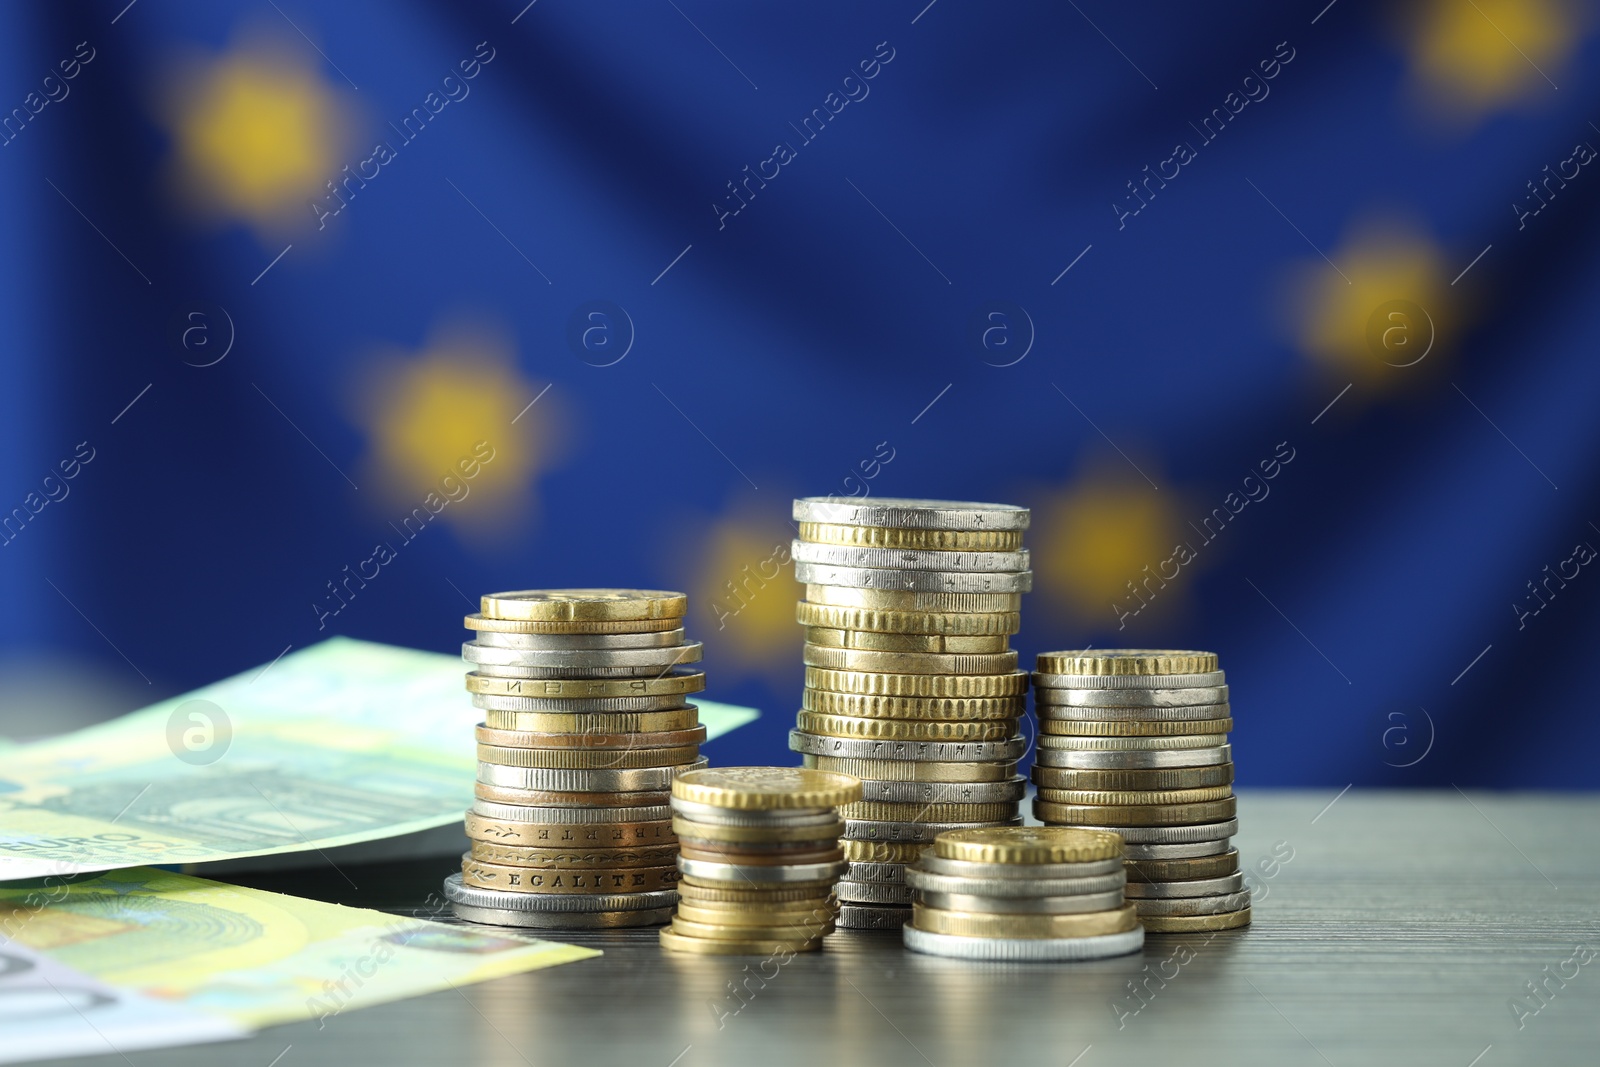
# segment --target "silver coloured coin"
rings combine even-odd
[[[1238,832],[1238,818],[1231,818],[1223,821],[1199,824],[1175,826],[1129,827],[1095,827],[1117,834],[1123,838],[1125,856],[1130,845],[1178,844],[1225,841]]]
[[[910,782],[863,780],[863,800],[896,803],[987,803],[1020,801],[1026,794],[1026,780],[1017,776],[1005,781],[976,783],[946,782]]]
[[[672,921],[674,907],[620,911],[574,912],[540,912],[491,909],[457,903],[451,905],[453,913],[464,921],[489,925],[548,930],[577,930],[623,928],[663,925]],[[554,896],[554,894],[520,894],[526,896]]]
[[[674,814],[705,824],[724,826],[746,826],[789,827],[812,826],[827,829],[839,821],[833,808],[789,809],[773,811],[740,810],[688,801],[675,797],[670,801]]]
[[[921,741],[839,738],[791,730],[789,736],[790,750],[804,754],[867,759],[909,760],[923,762],[973,762],[1019,760],[1027,748],[1027,739],[1019,735],[1005,741]]]
[[[905,884],[905,876],[906,864],[897,863],[857,862],[851,861],[843,878],[850,881],[896,884],[901,885]]]
[[[664,822],[670,819],[670,808],[666,805],[593,808],[556,808],[505,804],[480,800],[475,800],[470,810],[475,814],[498,821],[534,824],[620,824]]]
[[[669,789],[674,778],[686,771],[707,766],[707,758],[702,756],[692,763],[673,766],[645,768],[522,768],[479,762],[477,780],[485,784],[509,788],[542,791],[607,792],[655,791]]]
[[[1129,882],[1125,893],[1129,899],[1182,898],[1237,893],[1243,889],[1242,872],[1234,872],[1228,875],[1214,878],[1152,882]]]
[[[926,906],[943,910],[992,914],[1072,914],[1113,910],[1123,906],[1124,898],[1121,889],[1101,892],[1063,896],[1029,897],[1013,898],[918,891],[916,900]]]
[[[603,698],[551,698],[532,695],[538,693],[538,681],[530,681],[525,687],[523,696],[473,693],[471,699],[474,706],[484,710],[577,714],[636,713],[687,709],[695,709],[696,705],[686,702],[691,694],[672,694],[657,696],[634,696]],[[485,676],[473,671],[469,676]],[[520,683],[524,680],[512,680]]]
[[[650,679],[665,676],[670,669],[654,667],[524,667],[520,666],[474,663],[481,675],[496,678],[533,681],[542,680],[552,681],[640,679]]]
[[[1046,702],[1060,705],[1098,707],[1170,707],[1225,703],[1229,702],[1229,686],[1219,686],[1165,689],[1039,689],[1035,693],[1047,693]]]
[[[1018,506],[977,502],[882,497],[866,502],[836,497],[809,497],[795,499],[791,516],[798,522],[913,529],[959,530],[1024,530],[1029,526],[1030,509]]]
[[[1238,911],[1250,905],[1252,896],[1247,890],[1229,893],[1179,898],[1157,899],[1141,899],[1134,901],[1141,916],[1187,916],[1212,915]]]
[[[894,549],[813,543],[796,539],[792,543],[792,559],[798,563],[873,569],[903,569],[954,572],[1021,572],[1030,569],[1029,550],[1001,551],[950,551]]]
[[[1169,707],[1119,707],[1064,705],[1037,698],[1040,691],[1036,691],[1035,709],[1040,720],[1171,722],[1226,718],[1231,717],[1231,705],[1226,703]]]
[[[1178,843],[1124,843],[1124,857],[1129,860],[1148,860],[1194,858],[1221,854],[1229,850],[1229,838],[1224,837],[1217,839]]]
[[[1231,762],[1231,745],[1225,744],[1214,748],[1159,750],[1143,751],[1137,750],[1092,751],[1042,748],[1035,753],[1037,765],[1084,769],[1134,769],[1205,766]]]
[[[1227,734],[1194,734],[1153,736],[1096,736],[1040,734],[1036,741],[1038,749],[1045,750],[1098,751],[1138,751],[1213,748],[1227,743]]]
[[[1062,689],[1116,690],[1129,689],[1178,689],[1219,686],[1225,684],[1225,671],[1217,671],[1175,675],[1082,675],[1033,672],[1035,688],[1055,690]]]
[[[1099,894],[1115,891],[1120,893],[1126,881],[1125,873],[1120,869],[1104,875],[1063,879],[1027,879],[1015,878],[983,879],[932,873],[912,864],[907,869],[905,879],[909,887],[926,892],[1004,898],[1065,897],[1083,894]]]
[[[1034,962],[1099,959],[1130,954],[1140,950],[1144,943],[1144,928],[1140,927],[1122,933],[1084,937],[1027,939],[985,938],[932,933],[918,929],[908,923],[902,929],[905,947],[924,954],[971,960]]]
[[[532,668],[654,668],[661,670],[700,661],[703,650],[702,642],[692,642],[665,647],[594,649],[537,649],[496,647],[476,641],[463,643],[463,658],[470,662],[487,665]]]
[[[490,631],[475,631],[474,642],[481,646],[532,651],[616,650],[625,649],[650,649],[680,646],[686,642],[685,629],[642,633],[596,634],[525,634]]]
[[[913,890],[904,884],[861,882],[849,880],[840,880],[834,887],[835,895],[840,902],[875,904],[890,904],[909,905],[913,899]]]
[[[939,857],[930,850],[925,850],[916,865],[927,873],[988,880],[1023,879],[1037,879],[1053,880],[1092,877],[1112,874],[1123,870],[1122,860],[1118,859],[1044,864],[1017,864],[976,862]]]
[[[453,873],[444,880],[444,896],[454,904],[502,911],[575,912],[611,912],[670,908],[678,902],[677,890],[662,890],[633,893],[611,894],[521,893],[497,891],[465,885],[460,873]]]
[[[1025,593],[1032,589],[1032,572],[965,572],[842,567],[829,565],[797,562],[794,566],[794,576],[797,581],[808,584],[899,591],[953,593]]]
[[[871,905],[841,902],[835,922],[836,928],[870,930],[898,930],[911,918],[912,910],[909,906],[893,906]]]
[[[708,881],[773,884],[832,881],[842,875],[848,866],[845,861],[783,865],[754,865],[690,859],[679,855],[678,868],[682,875]]]
[[[947,823],[915,823],[859,820],[847,819],[843,838],[851,840],[884,841],[910,843],[931,843],[938,834],[951,830],[1020,825],[1023,818],[1019,815],[1012,819],[997,822]]]

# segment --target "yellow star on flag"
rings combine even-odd
[[[719,668],[747,674],[769,674],[780,667],[787,674],[798,661],[802,632],[796,620],[796,602],[803,598],[804,587],[794,582],[790,546],[795,531],[779,515],[748,509],[715,521],[709,533],[699,535],[703,542],[691,603],[706,605],[694,609],[701,621],[708,652],[714,655]]]
[[[1468,126],[1495,112],[1547,98],[1553,103],[1567,63],[1583,38],[1586,19],[1570,0],[1428,0],[1412,10],[1403,25],[1416,91],[1431,114],[1446,125]]]

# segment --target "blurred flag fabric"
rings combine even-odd
[[[1087,646],[1214,648],[1229,672],[1243,785],[1600,786],[1591,666],[1600,631],[1596,288],[1600,283],[1600,17],[1591,5],[1548,0],[982,5],[949,0],[775,6],[689,0],[627,3],[113,0],[83,4],[13,3],[0,12],[0,185],[8,211],[0,262],[0,597],[0,734],[34,736],[181,692],[337,633],[449,652],[480,592],[513,587],[626,585],[686,589],[715,698],[763,707],[765,719],[709,747],[714,762],[782,763],[801,681],[788,511],[793,495],[950,497],[1029,504],[1037,586],[1025,602],[1021,652]]]

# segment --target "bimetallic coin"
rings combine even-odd
[[[1174,689],[1128,689],[1106,690],[1064,689],[1038,690],[1048,694],[1044,702],[1055,705],[1089,707],[1172,707],[1228,703],[1230,690],[1227,685]]]
[[[1251,908],[1247,906],[1235,911],[1211,915],[1183,916],[1171,916],[1141,915],[1141,923],[1149,933],[1183,933],[1216,931],[1240,928],[1249,925],[1251,921]]]
[[[1165,689],[1219,686],[1225,683],[1225,671],[1218,671],[1168,675],[1098,675],[1034,673],[1035,689]]]
[[[504,648],[466,641],[463,645],[463,659],[468,662],[499,668],[568,669],[582,668],[591,670],[655,668],[660,671],[700,661],[703,650],[702,642],[691,642],[663,648],[639,648],[572,650],[548,650]]]
[[[479,781],[528,788],[550,788],[546,786],[523,786],[516,778],[483,774],[484,768],[549,769],[629,769],[677,767],[691,763],[699,758],[698,745],[681,745],[668,748],[646,749],[516,748],[478,744],[477,751],[480,768]]]
[[[789,883],[830,882],[842,875],[848,866],[844,860],[839,861],[781,866],[763,866],[729,862],[716,862],[686,859],[680,856],[678,868],[684,877],[700,882],[748,884],[753,883]]]
[[[706,740],[706,728],[701,726],[671,731],[646,732],[609,729],[593,729],[582,732],[565,732],[543,733],[493,729],[481,723],[475,730],[475,736],[480,745],[514,748],[573,748],[608,751],[616,750],[669,748],[690,745],[698,746]]]
[[[556,651],[626,649],[641,649],[674,647],[685,643],[685,631],[682,627],[671,630],[641,633],[595,634],[534,634],[479,631],[473,642],[483,646],[512,649]]]
[[[462,880],[464,885],[507,892],[554,894],[603,894],[640,893],[672,888],[678,879],[678,869],[672,866],[658,866],[616,869],[552,870],[511,866],[480,861],[467,854],[462,859]]]
[[[934,854],[940,858],[980,863],[1038,864],[1099,861],[1120,858],[1122,841],[1115,834],[1101,831],[1051,827],[1027,827],[1020,829],[993,829],[969,830],[944,836],[936,844]]]
[[[852,862],[860,862],[903,865],[916,861],[922,854],[931,848],[931,844],[923,842],[902,842],[878,840],[864,840],[842,839],[839,844],[847,859]]]
[[[1231,784],[1234,778],[1234,768],[1230,763],[1208,767],[1141,770],[1082,770],[1036,766],[1032,772],[1032,780],[1042,787],[1068,789],[1135,791],[1201,788]]]
[[[1127,864],[1173,861],[1183,859],[1214,857],[1229,851],[1229,840],[1225,837],[1220,839],[1173,843],[1124,843],[1124,852]],[[1129,866],[1129,878],[1134,879],[1133,867]]]
[[[703,690],[705,686],[704,671],[690,671],[645,678],[607,679],[530,679],[497,677],[479,671],[468,675],[468,689],[474,691],[474,705],[504,711],[552,711],[550,701],[576,699],[644,698],[666,696],[682,696]],[[586,706],[568,709],[557,706],[554,710],[593,711],[597,708]]]
[[[841,903],[888,904],[908,905],[912,903],[914,894],[910,887],[903,884],[858,882],[849,880],[840,880],[835,886],[835,895]]]
[[[1212,748],[1227,743],[1227,734],[1192,734],[1161,737],[1090,737],[1070,735],[1041,734],[1035,739],[1039,751],[1093,751],[1174,750]]]
[[[802,710],[797,714],[796,727],[808,733],[831,736],[912,740],[1004,740],[1017,734],[1018,719],[947,721],[880,719],[824,714]]]
[[[876,569],[796,562],[793,569],[796,580],[807,584],[922,593],[977,594],[985,593],[1018,594],[1030,591],[1032,587],[1032,571],[985,572]]]
[[[606,589],[563,589],[559,590],[527,590],[488,594],[481,598],[481,613],[490,618],[534,621],[647,620],[682,617],[687,611],[687,598],[684,593],[652,590]]]
[[[1122,933],[1095,936],[1033,939],[978,937],[929,933],[908,923],[901,928],[906,948],[924,954],[971,960],[1014,962],[1038,962],[1099,959],[1125,955],[1139,951],[1144,943],[1145,930],[1139,926]]]
[[[1018,815],[1017,802],[969,803],[941,803],[860,801],[839,806],[838,813],[847,820],[863,820],[883,822],[934,823],[967,822],[996,822],[1008,820]]]
[[[1220,800],[1232,795],[1231,785],[1181,790],[1147,791],[1109,791],[1039,788],[1037,794],[1039,799],[1059,804],[1102,805],[1163,805],[1184,804]]]
[[[865,718],[916,721],[965,721],[1017,720],[1027,712],[1025,695],[975,698],[902,697],[833,692],[807,688],[802,692],[802,709],[813,713]]]
[[[980,824],[965,822],[942,823],[847,820],[843,837],[848,840],[867,841],[932,843],[941,833],[995,825],[1013,826],[1022,824],[1020,815],[1012,819]],[[846,848],[846,856],[850,857],[850,851]]]
[[[1180,858],[1130,858],[1123,861],[1129,882],[1159,882],[1214,879],[1239,872],[1239,854],[1237,849],[1229,848],[1224,851],[1212,854]],[[1144,846],[1149,847],[1183,847],[1179,846]]]
[[[860,799],[860,782],[851,776],[808,768],[750,767],[732,767],[700,770],[674,780],[672,788],[674,797],[684,801],[740,810],[773,810],[803,808],[825,808]]]
[[[1136,845],[1170,844],[1224,841],[1238,832],[1238,822],[1235,817],[1224,821],[1205,824],[1174,826],[1136,826],[1108,827],[1103,829],[1116,833],[1124,839],[1124,856],[1135,855],[1129,850]]]
[[[803,766],[853,775],[866,781],[937,783],[982,783],[1008,781],[1016,775],[1017,760],[965,762],[936,762],[889,759],[858,759],[802,754]]]
[[[556,869],[614,868],[660,866],[675,863],[678,851],[675,845],[597,849],[557,849],[501,844],[487,841],[473,840],[470,847],[470,855],[476,860],[513,866]]]
[[[1041,822],[1077,826],[1093,826],[1100,827],[1195,825],[1233,817],[1236,811],[1236,799],[1231,796],[1223,799],[1197,803],[1162,805],[1095,805],[1054,803],[1037,799],[1033,803],[1033,813]]]
[[[671,794],[665,790],[632,791],[525,790],[474,783],[474,793],[477,798],[487,801],[538,808],[615,808],[620,806],[637,807],[668,805]]]
[[[1003,635],[978,636],[926,634],[884,634],[865,631],[808,626],[804,629],[805,642],[814,646],[888,652],[938,654],[995,654],[1007,651],[1007,637]]]
[[[631,768],[528,768],[479,763],[477,786],[515,790],[590,792],[634,792],[668,790],[675,776],[687,770],[706,766],[706,757],[700,757],[692,762],[674,766]]]
[[[797,605],[797,622],[806,627],[839,629],[856,633],[866,632],[886,636],[1003,637],[1020,632],[1021,615],[1017,611],[969,612],[897,611],[823,604],[801,601]]]
[[[862,780],[863,800],[894,803],[980,804],[1002,802],[1017,803],[1025,796],[1026,782],[1019,776],[1003,781],[978,783],[950,783]]]
[[[851,881],[896,884],[905,884],[905,864],[895,863],[850,862],[843,878]]]
[[[938,874],[924,870],[917,864],[906,868],[905,881],[908,886],[919,891],[991,898],[1026,899],[1049,897],[1069,897],[1086,894],[1121,893],[1125,883],[1125,874],[1120,869],[1108,874],[1074,878],[1049,878],[1045,879],[1001,878],[988,879]]]
[[[909,920],[911,913],[910,906],[888,906],[851,903],[841,903],[835,925],[841,929],[857,929],[876,930],[899,929]]]
[[[576,635],[623,634],[670,631],[683,628],[681,616],[649,620],[571,620],[549,621],[497,619],[474,613],[465,617],[464,627],[481,633],[486,632],[520,634]]]
[[[807,585],[806,602],[826,606],[855,608],[878,611],[942,614],[1016,613],[1020,611],[1021,593],[958,593],[924,592],[830,585]]]
[[[531,712],[485,711],[484,729],[499,731],[535,734],[556,734],[664,733],[694,729],[699,725],[697,706],[670,706],[682,703],[678,697],[641,698],[669,703],[669,711],[627,711],[623,710],[570,713],[559,711]]]
[[[1028,676],[1023,671],[994,675],[937,675],[841,670],[808,666],[805,673],[805,686],[835,692],[901,697],[934,698],[988,698],[1020,695],[1026,693]]]
[[[479,800],[474,803],[468,814],[469,834],[474,813],[486,819],[507,822],[521,822],[551,824],[612,823],[661,823],[665,828],[670,820],[670,809],[665,805],[636,806],[552,808],[522,806]]]
[[[1201,766],[1231,762],[1231,745],[1224,744],[1216,747],[1192,749],[1099,751],[1038,748],[1035,757],[1037,763],[1046,766],[1094,769],[1136,769]]]
[[[1116,707],[1067,705],[1051,703],[1048,698],[1049,691],[1035,690],[1035,711],[1041,721],[1069,720],[1106,722],[1117,721],[1174,724],[1198,720],[1228,718],[1231,714],[1231,704],[1186,705],[1171,707]]]
[[[1011,505],[976,502],[881,497],[865,502],[835,497],[807,497],[794,500],[792,516],[796,522],[892,528],[958,530],[1025,530],[1029,524],[1031,514],[1027,508]]]
[[[1026,752],[1027,740],[1020,736],[1002,741],[921,741],[837,738],[811,734],[791,729],[789,736],[791,750],[805,754],[859,759],[946,762],[1016,760]]]
[[[787,953],[791,954],[819,949],[823,943],[821,937],[808,940],[718,940],[685,936],[668,927],[660,930],[660,945],[667,951],[687,954],[708,955],[724,955],[777,956]]]
[[[670,669],[649,666],[633,667],[534,667],[499,664],[477,663],[470,661],[479,668],[479,673],[531,682],[546,681],[651,679],[665,675]],[[484,706],[477,703],[484,696],[475,694],[474,699],[475,706]]]
[[[1246,890],[1221,894],[1167,899],[1140,899],[1130,904],[1137,906],[1140,916],[1208,916],[1237,911],[1249,906],[1251,894]]]
[[[844,829],[844,820],[835,818],[829,824],[818,826],[774,827],[713,825],[675,816],[672,821],[674,832],[684,839],[731,844],[768,844],[777,845],[792,842],[822,841],[837,842]]]
[[[1030,568],[1030,553],[1025,549],[1006,551],[957,551],[896,549],[866,546],[831,545],[795,540],[791,546],[791,556],[796,563],[848,568],[950,572],[1025,572]]]
[[[803,521],[799,526],[800,540],[812,543],[900,549],[952,551],[984,551],[999,552],[1014,551],[1022,546],[1023,530],[953,530],[847,525]]]
[[[1041,718],[1039,724],[1040,733],[1051,735],[1105,737],[1161,737],[1224,734],[1233,729],[1233,718],[1174,721],[1144,721],[1122,720],[1118,721],[1060,720]]]
[[[1126,932],[1138,928],[1138,914],[1132,904],[1106,911],[1058,915],[1011,915],[948,911],[913,903],[912,925],[923,931],[973,938],[1081,938]]]
[[[1112,874],[1123,869],[1124,862],[1119,859],[1028,864],[996,862],[980,862],[943,858],[930,848],[913,861],[918,868],[929,873],[985,880],[1018,879],[1029,880],[1052,880],[1093,877]]]
[[[1121,887],[1109,891],[1063,896],[1020,897],[1012,898],[978,895],[954,894],[917,890],[916,901],[928,907],[946,911],[1012,915],[1033,914],[1075,914],[1089,912],[1102,912],[1122,907],[1125,901]]]
[[[1129,882],[1126,891],[1128,899],[1174,899],[1237,893],[1243,889],[1242,873],[1236,872],[1215,877],[1165,881]]]
[[[740,827],[773,830],[784,828],[820,828],[830,826],[838,820],[831,806],[777,809],[732,808],[675,797],[672,801],[674,814],[714,827]]]
[[[473,807],[491,809],[483,813],[469,811],[466,816],[467,835],[471,839],[542,848],[608,848],[671,844],[676,841],[669,821],[627,822],[553,823],[501,818],[498,813],[513,806],[477,801]],[[537,813],[546,809],[525,809]]]
[[[1217,671],[1216,653],[1182,650],[1118,649],[1044,652],[1037,657],[1037,671],[1045,674],[1076,675],[1178,675]]]

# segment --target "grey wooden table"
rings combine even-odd
[[[658,950],[655,930],[568,935],[562,939],[603,948],[604,957],[337,1016],[326,1023],[271,1027],[249,1041],[81,1061],[96,1064],[269,1066],[470,1063],[511,1067],[693,1067],[704,1064],[813,1065],[895,1064],[1096,1067],[1107,1064],[1419,1065],[1600,1064],[1600,796],[1370,792],[1245,792],[1237,842],[1256,889],[1255,926],[1221,935],[1150,936],[1142,955],[1085,964],[1023,965],[972,964],[904,952],[895,934],[840,931],[821,953],[799,956],[736,1000],[729,987],[755,971],[758,960],[672,957]],[[280,875],[250,884],[405,912],[425,898],[445,872],[438,864],[414,864],[355,877],[373,890],[357,897],[341,878]],[[1263,875],[1259,862],[1292,853],[1292,858]],[[1127,984],[1153,974],[1142,997],[1134,998]]]

